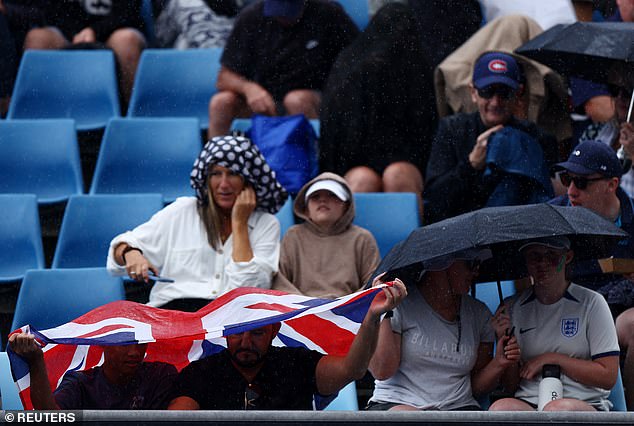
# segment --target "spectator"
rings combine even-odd
[[[492,359],[494,334],[490,325],[491,313],[483,303],[472,298],[467,294],[477,274],[480,261],[492,256],[490,251],[472,249],[439,258],[429,265],[409,296],[394,312],[393,317],[383,319],[376,351],[370,364],[370,371],[376,379],[374,393],[368,404],[368,410],[480,410],[474,395],[485,394],[493,389],[504,370],[517,363],[520,355],[515,337],[503,336],[498,341],[495,357]]]
[[[374,237],[366,230],[352,224],[355,213],[354,199],[350,190],[344,179],[335,174],[327,172],[321,174],[303,186],[294,201],[294,212],[304,223],[291,227],[285,235],[281,245],[280,270],[273,282],[273,289],[281,290],[313,297],[334,298],[353,293],[364,286],[378,265],[380,258],[379,251]]]
[[[169,309],[194,311],[231,289],[244,286],[270,288],[272,276],[278,271],[280,230],[279,222],[273,215],[283,204],[287,196],[257,148],[248,138],[226,136],[214,138],[205,145],[194,165],[191,176],[191,184],[196,191],[196,197],[182,197],[156,214],[147,222],[114,238],[111,243],[107,261],[109,272],[118,275],[128,274],[132,279],[149,282],[149,272],[164,274],[175,282],[155,282],[150,295],[149,305]]]
[[[221,67],[217,80],[218,93],[213,96],[209,105],[209,138],[229,132],[232,120],[237,117],[246,117],[254,113],[269,115],[288,114],[302,114],[311,119],[317,118],[321,100],[320,92],[336,56],[358,34],[358,29],[337,3],[324,0],[263,0],[246,7],[238,16],[221,58]]]
[[[314,394],[326,396],[336,393],[348,383],[363,376],[376,346],[381,315],[398,305],[407,293],[404,284],[397,279],[392,287],[387,287],[375,297],[347,354],[343,357],[327,355],[301,347],[273,347],[272,342],[280,327],[279,323],[227,336],[227,349],[192,363],[181,371],[177,384],[177,397],[169,404],[169,409],[180,410],[205,409],[234,410],[238,409],[275,410],[312,410]],[[377,285],[381,281],[375,280],[373,284]]]
[[[600,141],[584,141],[575,148],[566,162],[556,165],[560,171],[560,179],[568,188],[566,195],[554,199],[550,202],[557,205],[568,205],[588,208],[611,221],[631,235],[634,235],[634,212],[633,201],[619,185],[622,171],[620,163],[613,149]],[[604,274],[596,260],[581,262],[573,262],[568,275],[577,284],[598,292],[605,298],[616,321],[619,343],[625,360],[622,371],[628,408],[634,408],[634,337],[632,331],[634,324],[634,275]],[[610,254],[616,258],[634,258],[634,238],[629,238],[616,245]]]
[[[10,335],[9,346],[17,355],[24,357],[29,365],[31,398],[34,408],[38,410],[74,410],[103,409],[114,410],[121,409],[150,410],[165,409],[174,395],[173,385],[178,373],[174,366],[160,362],[143,362],[147,344],[103,347],[103,365],[84,371],[72,371],[67,373],[53,394],[49,382],[42,350],[32,335],[24,333]]]
[[[470,88],[473,101],[478,107],[478,112],[454,114],[440,120],[427,169],[426,186],[424,196],[426,202],[425,217],[428,222],[433,222],[490,205],[518,204],[545,201],[552,195],[552,188],[546,166],[555,163],[557,159],[557,141],[542,131],[533,123],[515,118],[512,113],[514,105],[523,90],[523,78],[518,64],[511,55],[500,52],[487,52],[479,57],[474,66],[472,83]],[[496,143],[489,146],[495,132]],[[531,156],[518,156],[518,152],[525,152]]]
[[[236,16],[243,5],[244,1],[240,0],[168,0],[159,13],[155,25],[156,38],[160,47],[165,47],[181,49],[223,47],[231,31]]]
[[[375,15],[363,33],[341,52],[333,66],[324,90],[321,113],[320,148],[320,168],[343,175],[353,192],[412,192],[422,196],[423,178],[436,125],[436,114],[434,103],[432,68],[425,59],[422,39],[411,9],[404,4],[394,3],[385,6]]]
[[[94,47],[96,43],[103,44],[114,51],[120,70],[120,88],[123,99],[127,102],[130,97],[134,81],[135,72],[140,58],[141,52],[146,47],[146,40],[142,33],[141,0],[115,0],[104,2],[98,2],[67,0],[51,2],[46,1],[41,3],[42,12],[46,26],[32,29],[27,33],[23,49],[60,49],[72,46],[79,47]]]
[[[486,22],[490,22],[501,16],[514,15],[525,15],[535,20],[544,31],[558,24],[569,24],[574,23],[577,19],[572,0],[517,0],[512,2],[508,2],[503,0],[479,0],[482,7]]]
[[[563,385],[563,398],[549,402],[544,406],[544,411],[608,411],[611,405],[608,396],[617,379],[619,360],[619,349],[616,333],[607,303],[599,294],[566,280],[566,267],[574,257],[567,237],[549,237],[525,244],[520,249],[533,282],[531,287],[505,301],[503,306],[497,310],[493,324],[498,335],[504,334],[507,325],[498,325],[509,320],[517,332],[517,340],[521,349],[521,362],[506,370],[502,381],[506,389],[514,392],[514,398],[505,398],[492,403],[490,411],[519,411],[534,410],[538,401],[538,390],[544,364],[560,365]]]

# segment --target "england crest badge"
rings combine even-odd
[[[579,325],[579,318],[562,318],[561,329],[562,335],[566,337],[574,337],[578,333]]]

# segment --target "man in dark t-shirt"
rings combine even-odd
[[[169,409],[180,410],[194,410],[198,409],[215,410],[253,409],[260,410],[312,410],[313,395],[329,396],[337,392],[353,380],[363,378],[377,343],[381,315],[397,306],[407,293],[404,284],[399,280],[395,280],[394,285],[386,288],[375,297],[346,356],[324,355],[316,351],[303,348],[275,347],[271,345],[280,328],[279,323],[227,336],[227,349],[221,352],[191,363],[180,372],[176,387],[177,397],[169,405]]]
[[[216,84],[219,92],[211,98],[209,109],[209,138],[228,133],[232,120],[236,117],[247,117],[254,113],[273,116],[279,113],[294,114],[302,113],[309,118],[317,118],[321,99],[320,93],[334,61],[341,50],[351,42],[358,33],[356,26],[337,3],[325,0],[261,0],[245,8],[238,16],[221,57],[221,67]]]
[[[9,346],[14,352],[26,359],[29,365],[31,400],[35,409],[53,410],[58,409],[134,409],[138,410],[149,409],[165,409],[175,394],[173,384],[178,374],[176,368],[170,364],[159,362],[143,362],[146,351],[147,344],[104,347],[104,361],[102,365],[89,370],[68,372],[54,393],[51,392],[42,350],[35,340],[33,335],[22,333],[9,336]]]

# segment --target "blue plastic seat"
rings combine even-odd
[[[485,283],[477,283],[475,286],[475,298],[485,303],[492,313],[494,314],[500,303],[497,286],[497,282],[489,282]],[[501,281],[501,286],[503,298],[511,296],[515,294],[515,285],[513,281]]]
[[[231,126],[230,130],[236,130],[240,131],[245,132],[251,128],[251,118],[238,118],[233,120]],[[320,133],[320,119],[310,119],[309,121],[313,128],[317,137],[319,137]]]
[[[345,11],[356,25],[362,31],[366,28],[369,22],[369,11],[368,0],[335,0],[342,6]]]
[[[289,197],[283,206],[276,214],[276,216],[280,223],[281,230],[280,231],[280,238],[283,238],[286,232],[289,228],[295,224],[293,209],[293,201],[291,197]]]
[[[372,233],[376,240],[382,257],[397,243],[407,238],[412,231],[421,225],[416,195],[412,193],[354,193],[356,214],[353,223],[366,229]]]
[[[32,270],[27,271],[19,291],[12,327],[12,331],[28,324],[39,330],[43,330],[61,325],[74,319],[93,309],[116,300],[121,300],[125,298],[124,286],[122,278],[111,276],[105,268],[80,268],[76,269],[54,269]]]
[[[13,380],[7,353],[5,352],[0,352],[0,394],[2,398],[2,410],[22,410],[23,406],[19,397],[18,390]]]
[[[83,192],[83,183],[78,144],[73,120],[62,119],[58,120],[5,120],[0,122],[0,169],[3,173],[0,182],[0,193],[31,193],[36,195],[40,204],[50,204],[65,201],[71,194],[79,194]]]
[[[358,406],[358,402],[355,382],[353,381],[340,390],[338,396],[323,410],[328,411],[357,411],[359,407]]]
[[[208,125],[208,106],[212,95],[216,93],[216,80],[220,67],[220,57],[222,53],[222,48],[181,50],[171,49],[147,49],[143,51],[136,74],[133,90],[128,111],[128,117],[198,117],[201,128],[206,129]]]
[[[150,219],[153,214],[162,209],[163,205],[163,198],[161,194],[119,194],[115,195],[80,195],[71,197],[66,207],[51,268],[67,268],[104,267],[111,240],[117,235],[129,230]]]
[[[194,161],[202,150],[202,143],[198,121],[194,118],[159,118],[125,119],[118,118],[110,121],[106,129],[101,146],[90,191],[91,194],[136,193],[163,193],[165,202],[170,203],[180,196],[194,195],[194,191],[190,186],[189,178]]]
[[[15,282],[20,281],[28,269],[37,269],[44,268],[45,264],[37,201],[34,194],[0,194],[0,248],[0,283]]]
[[[612,411],[620,411],[624,412],[628,411],[627,408],[624,391],[621,372],[619,368],[617,379],[615,386],[612,389],[610,393],[608,399],[613,403]]]
[[[27,50],[22,58],[9,108],[7,119],[74,118],[79,131],[93,130],[105,127],[109,118],[120,115],[120,111],[114,54],[109,50]]]

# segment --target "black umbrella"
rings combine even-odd
[[[553,69],[563,75],[580,77],[602,83],[608,83],[610,75],[618,75],[634,80],[634,23],[618,22],[600,23],[577,22],[569,25],[557,25],[542,33],[516,49],[515,53],[522,55],[537,61]]]
[[[617,241],[628,236],[626,232],[592,211],[582,207],[570,207],[545,204],[485,208],[467,213],[416,229],[403,241],[399,243],[383,258],[374,275],[387,271],[386,279],[397,277],[410,284],[417,282],[421,273],[430,262],[440,257],[471,248],[490,248],[493,253],[493,258],[483,262],[477,282],[487,282],[523,278],[526,274],[523,259],[520,258],[518,250],[520,246],[530,240],[547,236],[564,235],[570,239],[576,258],[583,259],[599,258],[607,256]]]

